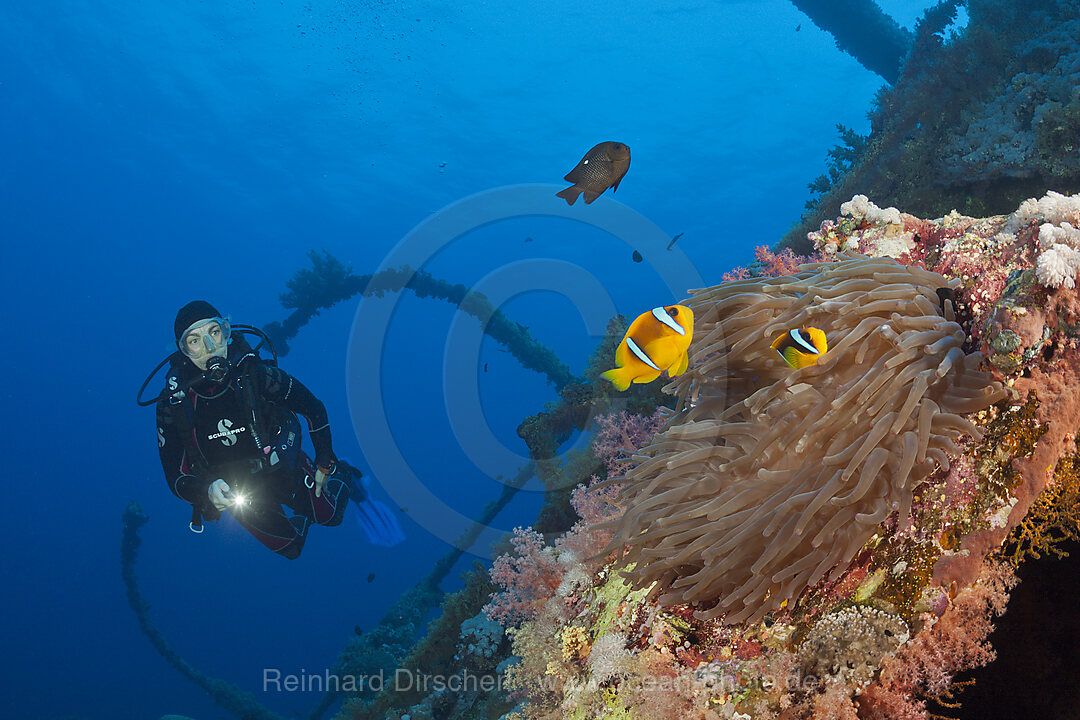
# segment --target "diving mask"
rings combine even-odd
[[[228,320],[224,318],[218,317],[201,320],[193,324],[183,333],[179,344],[181,352],[190,359],[201,370],[206,370],[208,361],[212,358],[226,358],[230,334],[230,328]]]

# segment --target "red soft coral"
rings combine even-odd
[[[492,595],[492,600],[482,610],[489,619],[505,627],[515,626],[536,616],[544,602],[553,595],[561,582],[564,573],[556,558],[554,550],[545,546],[543,536],[534,530],[517,527],[514,531],[514,536],[511,540],[515,551],[498,557],[494,562],[490,571],[491,580],[505,589]]]
[[[825,692],[814,699],[812,720],[858,720],[857,710],[852,701],[851,690],[844,683],[837,681],[826,682]]]
[[[792,275],[796,273],[800,264],[808,261],[807,257],[796,255],[790,248],[786,248],[775,254],[767,246],[760,246],[755,249],[756,260],[762,265],[759,274],[765,277],[771,277]]]
[[[799,265],[806,263],[822,261],[826,259],[822,253],[818,252],[808,256],[797,255],[789,247],[775,253],[766,246],[757,246],[755,250],[755,259],[757,266],[753,272],[747,268],[738,268],[722,275],[722,280],[727,281],[746,279],[753,276],[764,277],[772,277],[792,275],[798,272]]]
[[[992,629],[992,618],[1004,612],[1010,590],[1016,583],[1016,575],[1008,563],[986,561],[977,582],[961,591],[954,599],[953,604],[937,622],[930,623],[893,657],[884,659],[880,676],[864,695],[863,704],[868,718],[887,718],[901,720],[921,716],[925,706],[913,698],[919,693],[942,695],[950,690],[953,676],[959,671],[982,666],[993,660],[995,653],[986,641]]]

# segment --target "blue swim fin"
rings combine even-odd
[[[369,499],[361,503],[353,502],[354,514],[360,526],[371,544],[388,547],[396,545],[405,540],[405,536],[398,522],[389,507],[378,501]]]
[[[382,502],[372,499],[368,487],[370,481],[358,470],[345,462],[338,461],[339,468],[346,472],[340,472],[341,478],[349,489],[351,505],[360,527],[371,544],[387,547],[393,546],[405,540],[405,535],[391,509]]]

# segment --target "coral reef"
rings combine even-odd
[[[1080,416],[1080,298],[1069,262],[1080,197],[1050,193],[1025,201],[1010,214],[976,219],[952,212],[933,220],[872,203],[871,194],[844,202],[844,216],[820,222],[810,237],[812,257],[761,249],[757,263],[723,285],[694,295],[714,310],[702,312],[690,371],[660,393],[655,384],[620,396],[595,378],[626,325],[617,319],[583,377],[562,383],[560,399],[521,427],[535,458],[486,509],[482,521],[490,520],[533,472],[545,480],[548,504],[532,529],[521,529],[489,572],[474,568],[461,591],[447,596],[438,587],[475,529],[372,629],[348,643],[336,671],[360,675],[391,666],[429,675],[500,678],[493,686],[420,688],[347,698],[340,717],[370,720],[597,718],[683,719],[922,718],[954,702],[962,685],[956,674],[994,659],[986,640],[1016,581],[1013,569],[1032,557],[1062,553],[1063,543],[1080,536],[1077,430]],[[126,513],[121,558],[129,601],[150,641],[185,674],[242,717],[276,717],[244,695],[187,667],[152,626],[135,581],[134,565],[144,514],[133,504]],[[666,582],[716,572],[708,564],[741,554],[757,555],[749,566],[750,590],[725,593],[725,578],[662,604],[644,579],[651,565],[668,563]],[[769,354],[769,339],[791,325],[819,323],[830,333],[830,353],[817,365],[794,372]],[[297,282],[297,317],[317,311],[325,283],[328,303],[351,287],[352,273],[326,260],[321,269]],[[635,558],[633,548],[671,535],[681,517],[703,543]],[[711,512],[719,533],[746,526],[725,541],[732,553],[694,558],[712,538],[700,529]],[[723,500],[693,518],[693,479],[714,483]],[[593,447],[557,456],[557,449],[574,431],[595,431]],[[634,480],[678,476],[681,466],[659,467],[682,457],[684,487],[667,489]],[[327,694],[310,715],[317,718],[340,697]],[[396,275],[381,278],[395,291],[407,282]],[[614,538],[637,521],[645,532]],[[732,464],[730,478],[715,480],[724,463]],[[745,494],[721,495],[742,482]],[[803,565],[815,570],[792,584]],[[751,502],[759,487],[773,494]]]
[[[1078,30],[1076,0],[967,0],[968,25],[960,31],[943,32],[957,3],[941,3],[926,12],[898,81],[878,94],[871,112],[871,131],[865,142],[838,148],[830,154],[830,172],[809,184],[817,197],[811,210],[786,234],[781,244],[805,255],[811,250],[806,237],[834,214],[841,203],[859,192],[922,217],[941,217],[953,209],[975,217],[1012,212],[1024,198],[1043,194],[1048,187],[1075,192],[1080,189],[1080,95],[1076,93],[1079,56],[1075,41]]]
[[[492,580],[497,584],[503,586],[504,590],[494,595],[491,602],[485,607],[485,616],[506,626],[515,625],[532,618],[539,609],[538,604],[552,594],[558,586],[562,576],[554,549],[545,547],[543,536],[534,530],[525,530],[519,527],[514,530],[513,551],[497,558],[493,564],[491,571]]]
[[[1002,386],[977,368],[984,356],[962,352],[966,333],[953,319],[952,302],[940,299],[949,282],[942,276],[891,260],[848,255],[837,261],[805,265],[794,276],[733,281],[694,293],[688,304],[696,314],[690,369],[671,384],[681,409],[621,480],[626,508],[615,542],[624,548],[634,587],[651,587],[663,604],[697,603],[700,617],[726,616],[729,622],[756,621],[850,562],[891,512],[898,511],[900,525],[907,523],[915,487],[939,466],[947,469],[962,433],[980,439],[981,431],[963,416],[990,406],[1005,396]],[[793,371],[769,344],[789,328],[820,327],[829,339],[829,351],[818,364]]]
[[[747,290],[760,293],[757,329],[741,333],[698,328],[703,337],[690,365],[696,376],[668,385],[682,400],[670,423],[651,438],[632,430],[646,419],[612,415],[595,455],[638,444],[633,455],[604,455],[622,462],[574,493],[573,507],[585,519],[547,545],[531,534],[495,573],[500,587],[527,601],[528,612],[501,615],[513,644],[505,667],[507,700],[518,704],[504,719],[590,718],[817,719],[853,718],[909,720],[955,705],[964,683],[955,674],[991,662],[995,653],[986,640],[1017,579],[1013,568],[1033,556],[1059,553],[1063,542],[1080,536],[1076,434],[1080,416],[1080,307],[1076,287],[1041,283],[1035,271],[1042,224],[1066,222],[1052,217],[1063,196],[1045,195],[1009,215],[978,219],[952,213],[938,220],[924,220],[904,212],[874,211],[868,198],[854,201],[850,215],[824,222],[814,238],[821,254],[790,277],[767,278],[761,263],[712,297],[718,304]],[[864,361],[850,383],[884,386],[904,364],[924,359],[934,378],[917,392],[902,392],[901,409],[954,372],[972,373],[971,395],[956,407],[949,440],[920,473],[901,478],[910,493],[910,508],[887,502],[860,546],[837,554],[834,570],[798,592],[767,594],[745,620],[711,613],[721,592],[662,606],[635,577],[633,563],[621,574],[611,533],[644,502],[660,537],[675,530],[662,511],[679,518],[678,492],[662,495],[660,483],[641,493],[624,491],[647,467],[693,411],[727,393],[745,399],[730,416],[720,417],[681,440],[690,446],[732,419],[787,395],[817,391],[836,361],[810,372],[776,369],[794,378],[782,391],[771,391],[770,367],[756,368],[758,387],[739,388],[739,361],[751,366],[775,327],[770,318],[811,294],[808,277],[850,261],[877,268],[880,294],[865,302],[904,305],[892,288],[939,272],[946,282],[921,294],[927,326],[956,325],[959,329],[913,343],[886,369]],[[819,450],[799,440],[825,416],[805,409],[763,431],[788,438],[785,451],[796,461],[782,473],[791,476]],[[866,457],[880,444],[901,443],[875,471],[888,480],[867,496],[895,494],[898,463],[908,464],[901,437],[876,437]],[[769,505],[774,535],[736,537],[763,558],[761,547],[792,521],[801,505]],[[706,479],[735,455],[703,442],[693,470]],[[829,533],[816,546],[788,537],[782,546],[800,548],[788,562],[800,563],[800,555],[845,545],[849,535]],[[940,348],[927,349],[942,338],[960,354],[939,378]],[[852,249],[889,260],[856,260],[842,254]],[[786,283],[804,283],[801,297],[780,292]],[[800,502],[813,502],[821,488],[809,483]],[[870,416],[854,432],[869,434],[875,422]],[[750,519],[758,506],[747,503],[738,522]],[[861,473],[854,472],[842,493],[858,487]],[[723,312],[739,312],[743,301],[730,299]],[[753,477],[767,487],[777,476],[768,472]],[[704,383],[708,372],[724,379],[713,387]],[[846,504],[829,503],[829,518]],[[700,561],[675,569],[696,572]],[[488,610],[500,608],[496,592]],[[980,350],[988,359],[976,369]],[[774,440],[759,434],[763,447]]]
[[[873,607],[866,605],[846,607],[826,615],[814,623],[798,651],[800,663],[806,672],[825,681],[838,680],[848,685],[865,686],[872,681],[883,658],[893,654],[901,644],[910,639],[907,624],[900,618]]]
[[[390,676],[401,667],[425,676],[450,675],[457,646],[447,641],[450,627],[455,634],[466,618],[476,615],[488,600],[493,587],[485,572],[474,571],[466,577],[465,589],[445,597],[439,585],[483,529],[490,524],[506,504],[535,472],[534,466],[528,464],[506,483],[499,497],[487,504],[468,530],[453,544],[453,548],[435,562],[431,571],[411,589],[400,597],[373,629],[351,638],[339,657],[334,669],[339,675],[368,676],[381,672]],[[379,718],[389,707],[422,697],[419,689],[408,692],[350,692],[344,708],[350,718]],[[311,715],[312,719],[321,716],[339,695],[327,693]],[[428,616],[442,600],[439,617],[429,623]],[[447,694],[443,700],[449,702],[455,699]]]
[[[1017,566],[1026,558],[1038,558],[1048,555],[1062,557],[1067,554],[1062,548],[1066,543],[1080,541],[1080,453],[1071,453],[1059,459],[1047,488],[1038,495],[1009,538],[1008,557]]]
[[[962,125],[952,128],[944,140],[938,167],[944,180],[950,184],[995,179],[1001,177],[1024,178],[1049,175],[1054,178],[1075,177],[1080,160],[1080,51],[1075,42],[1080,30],[1080,18],[1050,28],[1039,37],[1019,43],[1014,51],[1026,60],[991,99],[977,103],[965,111]]]
[[[495,587],[488,577],[487,569],[477,564],[464,576],[464,588],[443,598],[439,616],[428,625],[425,635],[397,665],[412,677],[451,677],[466,671],[475,677],[490,676],[496,672],[495,665],[505,654],[507,642],[503,629],[479,614]],[[491,706],[498,715],[514,705],[497,693],[472,693],[467,697],[446,693],[434,694],[418,685],[411,687],[398,688],[389,686],[375,698],[352,697],[343,704],[341,716],[355,720],[373,720],[405,714],[418,718],[432,716],[436,711],[444,716],[454,712],[478,712],[481,705]]]

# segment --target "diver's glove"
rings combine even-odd
[[[330,476],[332,476],[336,469],[336,463],[332,463],[330,467],[325,468],[317,466],[314,481],[315,496],[320,498]]]
[[[231,488],[224,480],[219,478],[211,483],[208,488],[208,496],[211,503],[218,511],[222,511],[231,505]]]

